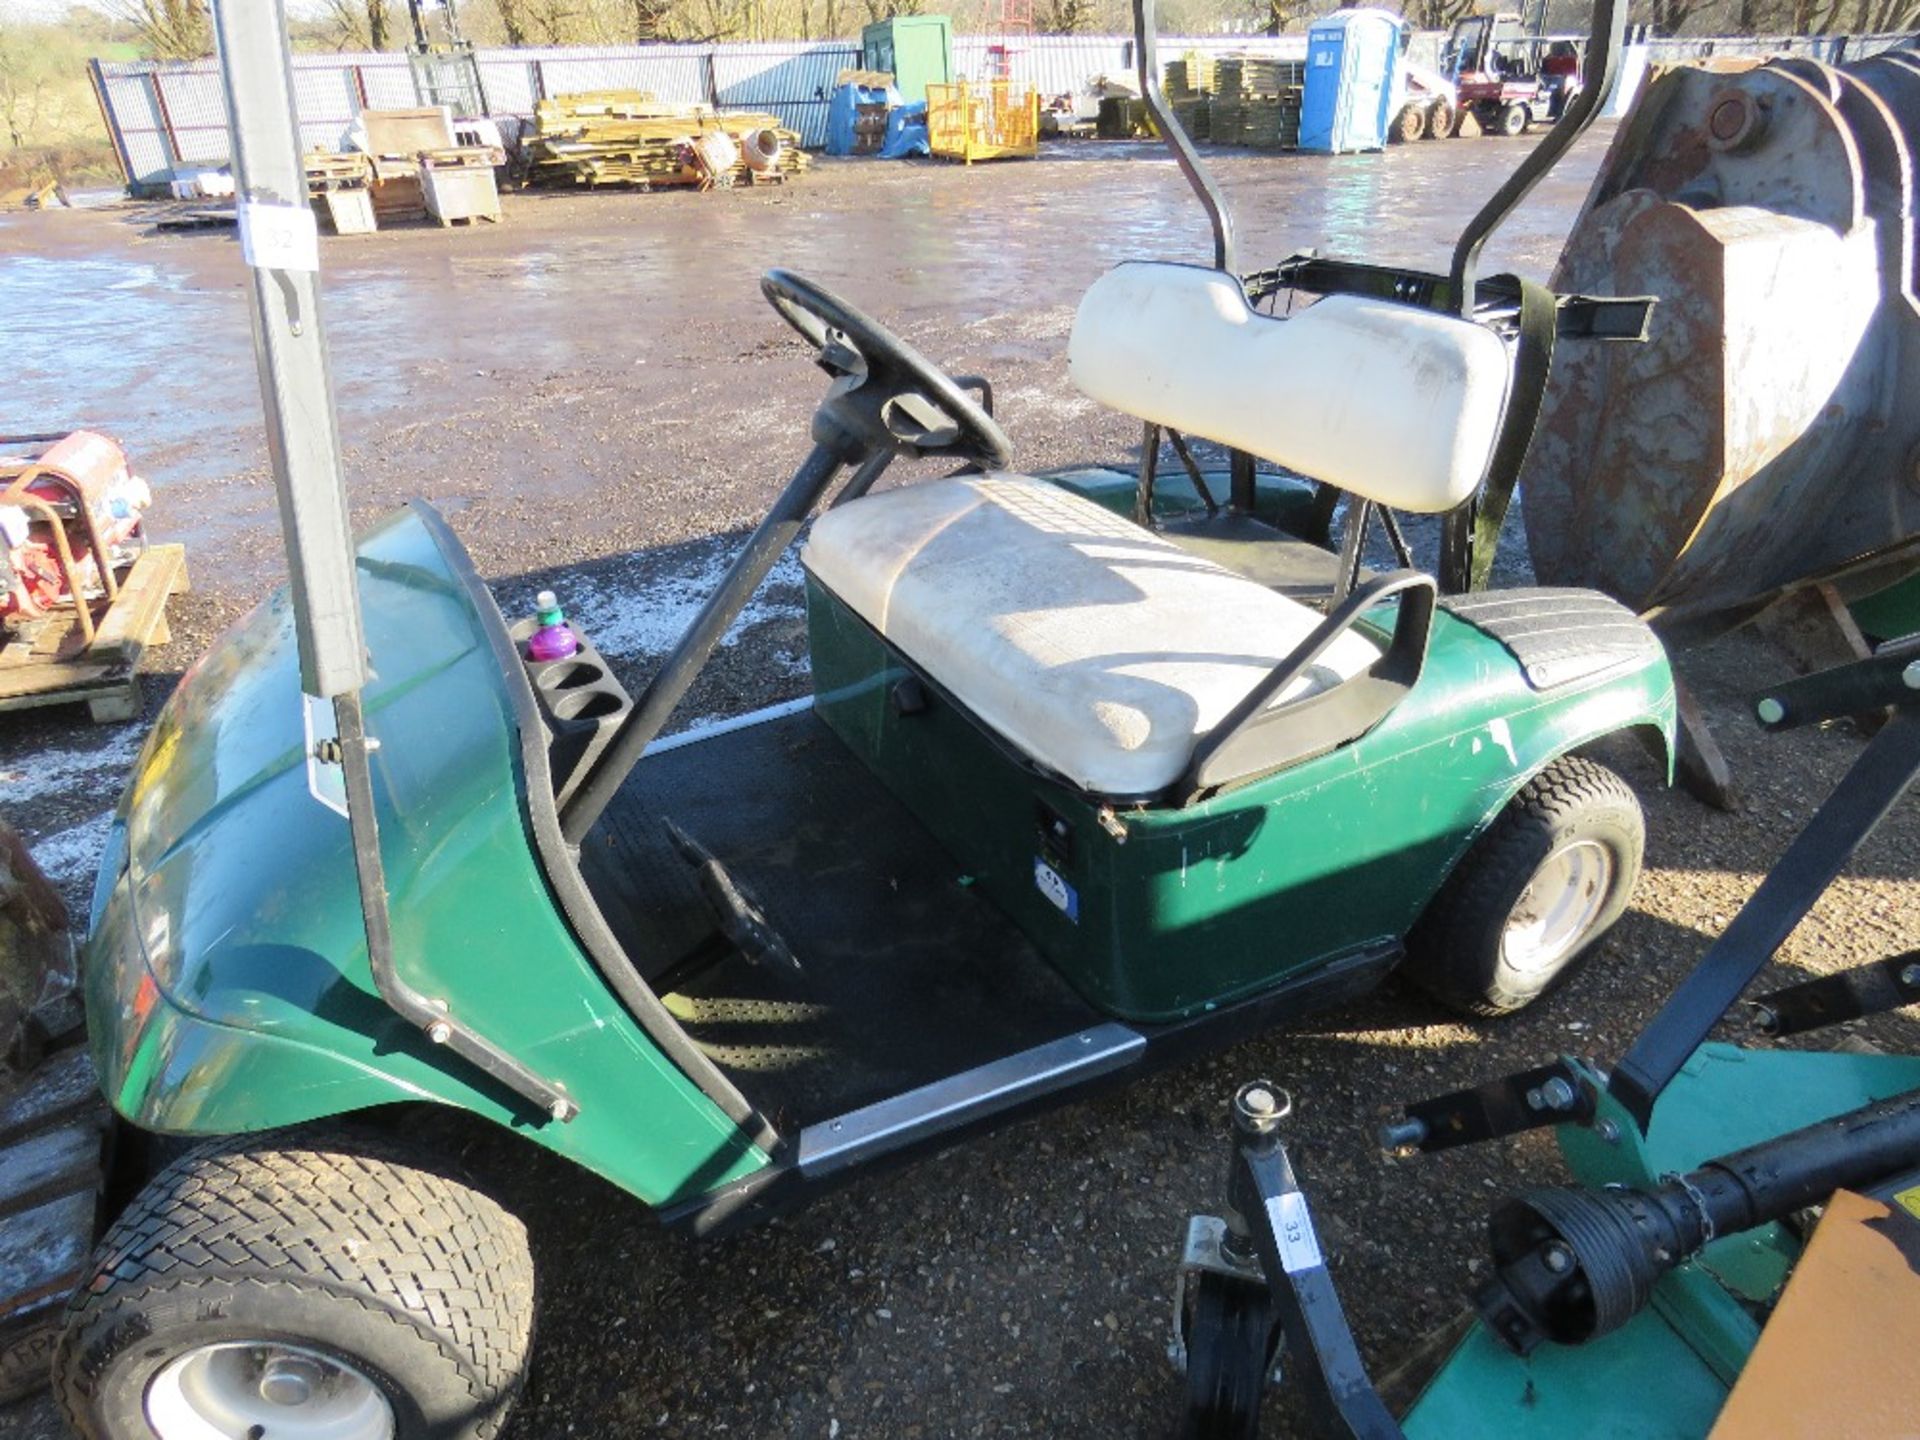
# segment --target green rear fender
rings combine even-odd
[[[1420,909],[1519,791],[1557,760],[1613,735],[1634,735],[1647,744],[1669,786],[1673,782],[1676,751],[1677,701],[1670,665],[1663,652],[1641,664],[1528,700],[1516,666],[1500,651],[1501,682],[1510,710],[1461,718],[1462,727],[1442,742],[1449,754],[1428,756],[1428,764],[1477,770],[1482,778],[1480,820],[1458,833],[1451,854],[1435,872]],[[1472,695],[1477,688],[1473,683],[1498,644],[1448,616],[1447,628],[1472,635],[1473,644],[1443,658],[1445,682],[1432,689]],[[1434,685],[1431,670],[1422,685]]]
[[[760,1168],[768,1158],[660,1048],[611,991],[563,915],[532,845],[515,701],[495,653],[486,600],[445,528],[421,512],[401,512],[360,544],[361,594],[375,676],[364,693],[369,730],[377,739],[375,790],[397,965],[413,985],[577,1100],[579,1117],[556,1124],[400,1019],[379,997],[370,978],[346,821],[310,794],[303,712],[289,606],[278,594],[227,634],[187,675],[162,712],[137,765],[107,849],[86,956],[90,1037],[104,1091],[122,1116],[155,1132],[214,1135],[276,1128],[403,1100],[448,1103],[515,1127],[653,1204],[704,1191]]]

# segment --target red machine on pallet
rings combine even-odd
[[[142,541],[141,516],[151,502],[151,488],[131,470],[120,444],[97,432],[80,430],[48,434],[0,437],[0,619],[36,618],[83,598],[116,597],[116,571],[124,567]]]

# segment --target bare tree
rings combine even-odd
[[[321,26],[328,43],[341,50],[386,50],[392,45],[394,25],[389,0],[325,0]]]
[[[33,63],[33,43],[11,23],[0,23],[0,123],[5,124],[10,148],[20,149],[35,129],[48,78]]]
[[[1309,9],[1319,7],[1309,5],[1306,0],[1259,0],[1256,9],[1255,18],[1262,26],[1265,33],[1275,35],[1282,33],[1306,14]]]
[[[1460,19],[1475,9],[1475,0],[1417,0],[1408,7],[1408,15],[1420,29],[1448,31]]]
[[[632,0],[633,26],[633,38],[639,44],[670,38],[671,32],[671,0]]]
[[[105,7],[109,13],[131,25],[141,46],[155,58],[168,59],[198,58],[212,53],[213,41],[210,11],[205,0],[109,0]]]

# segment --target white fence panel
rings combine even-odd
[[[538,99],[574,92],[618,89],[649,91],[664,101],[770,111],[814,148],[825,141],[827,100],[839,71],[859,62],[853,41],[752,44],[503,49],[482,50],[476,55],[490,108],[494,114],[530,117]],[[137,189],[163,189],[175,167],[218,166],[229,158],[222,84],[213,60],[186,62],[98,63],[109,118]],[[1134,46],[1130,36],[1096,35],[1005,37],[955,36],[954,63],[960,77],[981,81],[1005,71],[1046,97],[1081,94],[1096,76],[1133,77]],[[302,54],[293,58],[294,86],[303,146],[336,147],[355,116],[364,108],[404,108],[418,103],[406,57],[393,53]],[[1657,63],[1715,55],[1797,53],[1831,61],[1875,53],[1906,41],[1903,35],[1653,40],[1638,51]],[[1193,50],[1212,56],[1240,52],[1303,60],[1305,35],[1164,36],[1158,43],[1163,61]],[[1437,53],[1438,34],[1417,35],[1410,53],[1423,59]]]

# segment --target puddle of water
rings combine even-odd
[[[823,169],[817,184],[770,196],[619,195],[514,197],[502,227],[442,232],[418,229],[323,245],[323,301],[343,443],[356,481],[376,468],[384,491],[441,494],[531,474],[552,494],[665,467],[762,466],[774,442],[760,432],[798,419],[740,404],[763,380],[736,367],[759,360],[778,329],[757,290],[762,270],[784,265],[838,289],[939,359],[963,331],[988,347],[1017,386],[1020,366],[1042,366],[1052,386],[1072,310],[1089,282],[1131,256],[1207,263],[1212,245],[1203,214],[1163,151],[1143,145],[1052,145],[1039,161],[965,171],[933,165]],[[0,339],[22,363],[0,408],[0,429],[89,425],[119,436],[163,497],[174,482],[220,480],[265,468],[262,428],[239,249],[228,235],[141,237],[128,226],[84,252],[0,251]],[[1525,152],[1525,143],[1435,140],[1371,156],[1329,158],[1216,150],[1207,157],[1238,223],[1242,266],[1257,267],[1309,246],[1359,259],[1444,267],[1454,234]],[[1590,136],[1498,240],[1488,258],[1545,274],[1605,143]],[[164,524],[181,539],[270,551],[274,509],[266,486],[202,483]],[[54,216],[8,225],[10,246],[46,234],[56,244]],[[593,401],[573,413],[538,389],[549,378]],[[679,439],[689,421],[713,440]],[[485,441],[456,435],[475,420]]]
[[[100,428],[128,440],[138,465],[144,448],[157,444],[185,444],[209,434],[210,411],[224,410],[234,391],[222,378],[236,369],[252,381],[250,343],[240,296],[195,288],[175,269],[143,260],[0,255],[0,342],[22,363],[13,371],[0,422],[12,430],[44,431],[70,425]]]

